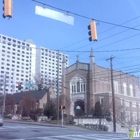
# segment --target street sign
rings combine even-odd
[[[61,13],[57,11],[52,10],[47,8],[39,7],[41,6],[36,6],[35,9],[35,14],[46,17],[54,19],[60,21],[65,22],[65,23],[73,25],[74,23],[74,17],[68,15],[63,13]]]
[[[35,84],[33,83],[25,83],[25,87],[35,87]]]

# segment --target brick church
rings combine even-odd
[[[89,63],[83,63],[78,60],[72,65],[68,67],[66,67],[65,58],[63,59],[62,70],[62,94],[64,97],[63,103],[66,107],[66,114],[75,116],[76,114],[77,106],[80,106],[80,110],[85,114],[93,114],[95,104],[98,100],[101,103],[103,110],[110,111],[112,110],[112,91],[111,84],[110,69],[102,67],[96,64],[94,58],[93,50],[91,48],[89,59]],[[136,120],[136,119],[140,118],[140,98],[137,97],[138,94],[140,94],[140,90],[139,77],[120,71],[113,70],[114,88],[116,106],[122,109],[119,109],[121,115],[124,110],[127,115],[128,115],[128,119],[131,117]]]

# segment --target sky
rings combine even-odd
[[[22,40],[29,38],[33,40],[38,47],[45,47],[54,50],[60,50],[60,52],[65,53],[69,56],[69,66],[76,62],[77,55],[79,55],[79,61],[82,62],[89,63],[89,57],[91,48],[93,49],[96,63],[101,66],[108,68],[110,67],[110,62],[105,60],[112,56],[116,56],[113,60],[113,69],[120,70],[139,76],[140,64],[140,51],[139,47],[140,43],[140,1],[138,0],[79,0],[37,0],[57,8],[63,9],[64,11],[62,11],[52,8],[48,6],[44,6],[45,7],[53,10],[67,14],[74,17],[74,25],[67,24],[59,21],[41,16],[35,14],[35,6],[42,6],[42,5],[31,0],[13,0],[13,16],[11,19],[0,17],[0,34],[8,36]],[[93,19],[97,20],[96,21],[97,27],[98,41],[94,41],[90,42],[88,32],[88,26]],[[1,6],[0,15],[4,14],[2,8],[3,4],[1,1],[0,6]],[[71,13],[76,13],[82,16],[78,16]],[[83,16],[88,17],[88,18],[81,17]],[[68,13],[65,11],[69,11]]]

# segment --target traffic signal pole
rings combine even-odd
[[[62,108],[61,113],[61,118],[62,116],[61,121],[61,125],[63,126],[64,119],[63,118],[64,113],[62,112],[64,112]]]
[[[2,117],[4,118],[5,109],[5,105],[6,95],[5,91],[6,87],[6,73],[5,75],[4,82],[4,86],[3,99],[3,104]]]
[[[58,59],[57,62],[57,124],[59,124],[59,49],[57,53],[58,54],[57,59]]]
[[[113,111],[113,131],[116,132],[116,116],[115,105],[115,101],[114,88],[113,74],[113,68],[112,61],[115,57],[112,56],[108,59],[106,60],[110,60],[110,64],[111,74],[111,81],[112,93],[112,97]]]

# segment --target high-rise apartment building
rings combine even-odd
[[[4,89],[6,93],[13,93],[18,92],[18,88],[17,87],[19,82],[23,83],[22,84],[23,89],[27,89],[26,88],[24,83],[32,81],[35,74],[35,68],[36,46],[34,43],[30,43],[28,39],[24,41],[9,37],[4,35],[0,35],[0,93],[3,93]]]
[[[28,39],[24,41],[20,40],[0,34],[0,93],[6,92],[7,93],[12,93],[28,90],[33,88],[29,87],[30,83],[35,83],[35,89],[40,83],[44,86],[52,86],[54,90],[55,93],[57,88],[57,83],[58,57],[58,52],[47,48],[39,47],[41,48],[36,48],[36,46],[34,42]],[[61,85],[62,68],[62,64],[63,58],[65,58],[66,66],[68,66],[68,55],[63,54],[59,52],[59,82]],[[22,87],[23,87],[20,91],[18,88],[18,83],[22,83]]]
[[[38,49],[37,48],[36,61],[36,80],[39,82],[43,83],[44,86],[49,86],[51,85],[53,87],[55,94],[57,90],[57,80],[59,79],[59,84],[61,85],[62,68],[62,62],[65,57],[66,67],[68,66],[68,55],[61,53],[60,53],[57,51],[51,50],[47,48],[42,47]],[[57,76],[58,72],[57,74],[57,70],[59,69],[59,74],[59,78]],[[59,86],[59,89],[61,93],[61,86]],[[58,59],[58,54],[59,56],[59,62]],[[58,63],[59,64],[59,68],[58,67]]]

